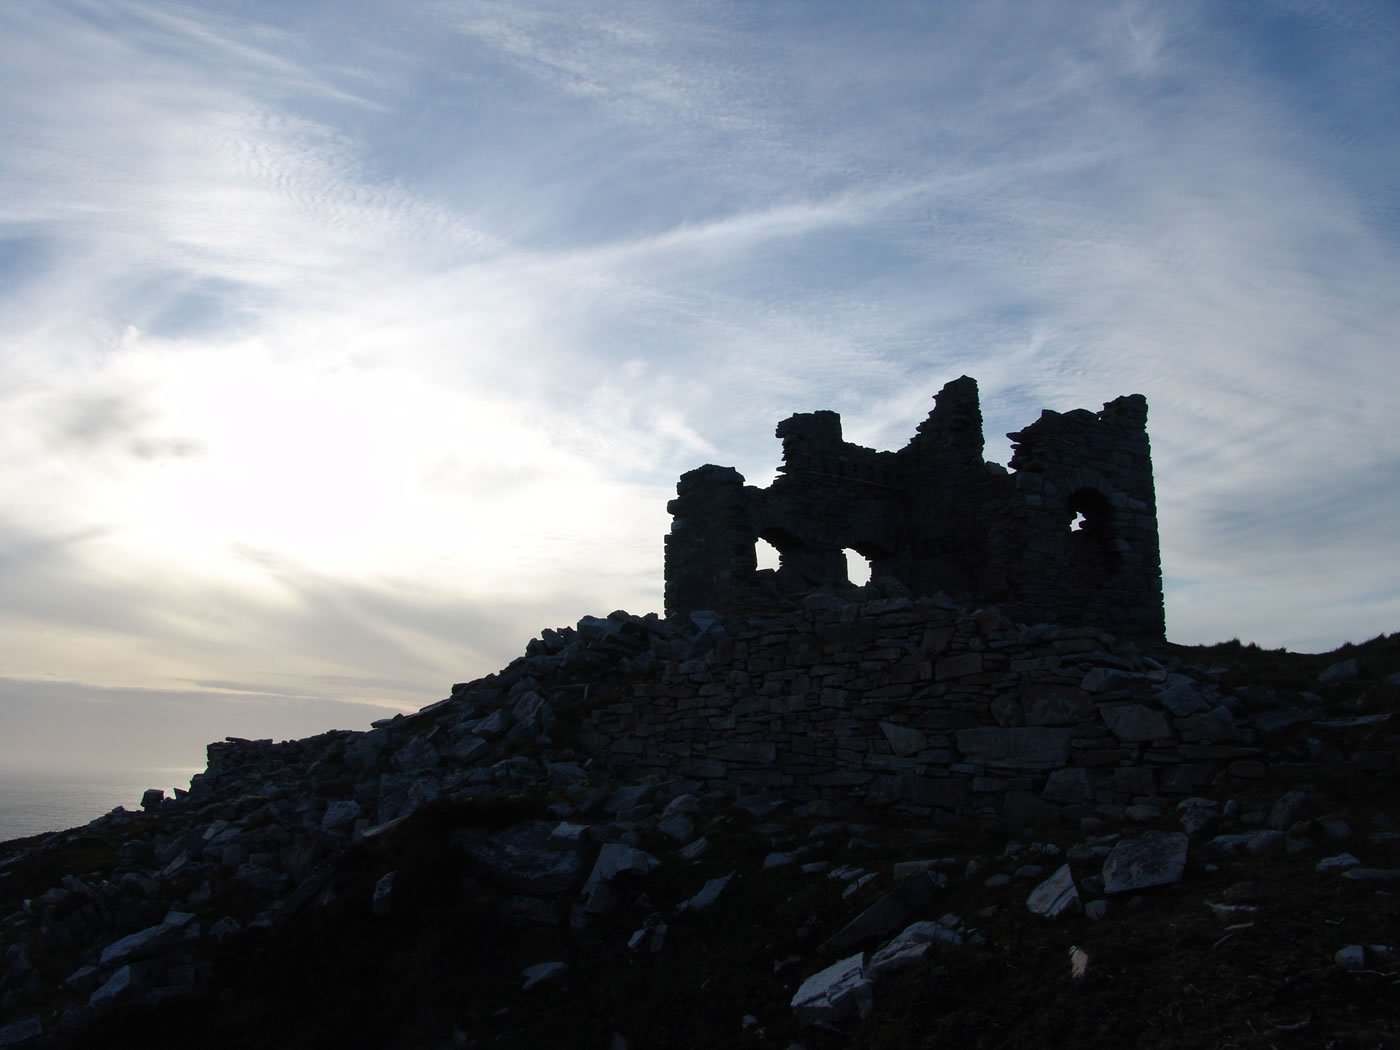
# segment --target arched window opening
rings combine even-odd
[[[1067,508],[1069,515],[1073,566],[1076,577],[1080,582],[1092,585],[1100,583],[1119,572],[1121,558],[1116,545],[1116,534],[1112,504],[1104,493],[1092,488],[1081,488],[1069,497]]]
[[[869,582],[872,572],[871,561],[856,550],[851,548],[846,548],[843,552],[846,563],[847,578],[852,585],[863,586]]]
[[[756,566],[757,570],[777,570],[780,565],[780,554],[777,548],[766,539],[760,537],[755,544]]]

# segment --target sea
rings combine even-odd
[[[143,792],[150,787],[162,788],[169,797],[175,787],[188,789],[191,777],[203,768],[156,767],[104,770],[0,769],[0,842],[51,831],[66,830],[84,825],[119,806],[138,810]]]

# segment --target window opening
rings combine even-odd
[[[780,554],[776,547],[766,539],[760,538],[755,542],[756,566],[758,570],[770,569],[776,571],[780,565]]]
[[[1112,505],[1104,493],[1092,488],[1083,488],[1073,493],[1068,499],[1073,564],[1076,575],[1081,582],[1095,586],[1119,572],[1121,557],[1116,545]]]
[[[854,549],[848,548],[844,552],[847,570],[847,577],[850,583],[857,586],[863,586],[868,583],[872,573],[870,560]]]

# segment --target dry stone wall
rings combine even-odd
[[[665,666],[633,684],[625,699],[588,713],[583,730],[583,745],[620,776],[688,777],[714,786],[800,799],[856,801],[949,824],[1034,823],[1089,817],[1149,816],[1190,796],[1223,794],[1264,777],[1269,768],[1293,766],[1313,773],[1330,762],[1384,772],[1396,769],[1393,746],[1358,757],[1328,745],[1328,730],[1344,731],[1302,700],[1272,697],[1252,707],[1214,685],[1206,673],[1181,674],[1098,628],[1015,624],[994,607],[968,614],[939,601],[902,598],[845,603],[815,594],[787,616],[723,622],[709,651]],[[1290,729],[1307,726],[1306,742]]]

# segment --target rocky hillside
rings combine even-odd
[[[1232,744],[1262,756],[1186,794],[1107,795],[1054,811],[1054,822],[1026,828],[970,819],[951,823],[850,798],[792,798],[660,770],[625,772],[589,743],[600,716],[652,696],[684,666],[689,674],[752,623],[678,623],[617,613],[544,634],[501,673],[453,688],[451,698],[372,728],[286,742],[231,740],[209,746],[209,769],[173,800],[149,791],[139,811],[118,810],[80,829],[0,844],[0,1047],[488,1047],[806,1047],[1400,1046],[1400,791],[1396,791],[1400,636],[1316,657],[1230,645],[1143,651],[1102,636],[1082,659],[1122,669],[1149,698],[1190,684],[1217,721],[1229,717]],[[868,607],[852,601],[841,616],[858,623]],[[1054,628],[1013,629],[1053,643]]]

